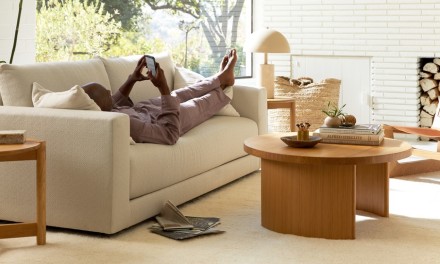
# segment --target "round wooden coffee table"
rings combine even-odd
[[[355,221],[356,209],[362,210],[386,217],[390,214],[388,208],[389,180],[389,162],[399,160],[410,156],[412,151],[411,145],[402,141],[385,138],[381,146],[329,144],[320,143],[312,148],[291,148],[280,140],[281,136],[292,135],[292,133],[283,134],[278,133],[252,137],[244,141],[244,149],[247,153],[261,158],[261,203],[262,225],[271,230],[282,233],[287,233],[310,237],[315,237],[333,239],[355,239]]]

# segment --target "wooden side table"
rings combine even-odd
[[[268,97],[267,102],[267,107],[268,109],[272,109],[285,108],[290,109],[290,129],[292,132],[295,131],[295,100],[291,98],[279,98],[269,99]]]
[[[24,144],[0,145],[0,162],[13,161],[36,160],[36,200],[37,204],[36,213],[36,222],[32,223],[26,223],[6,224],[0,225],[0,238],[12,238],[21,237],[36,236],[38,245],[44,245],[46,242],[46,146],[44,141],[27,140]]]

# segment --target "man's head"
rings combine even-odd
[[[94,100],[96,104],[100,107],[102,111],[111,111],[113,107],[111,92],[101,85],[97,83],[91,83],[81,86],[84,90],[92,100]]]

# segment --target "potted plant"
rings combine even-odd
[[[337,104],[330,102],[328,102],[327,107],[327,109],[323,109],[322,112],[326,114],[327,116],[324,120],[324,125],[328,127],[339,127],[341,124],[341,119],[340,117],[345,115],[343,112],[343,108],[344,108],[346,104],[339,108]]]
[[[20,0],[19,5],[18,15],[17,20],[15,31],[14,40],[11,55],[9,62],[9,64],[12,64],[15,52],[17,41],[18,34],[19,30],[19,26],[21,17],[22,8],[23,0]],[[0,61],[0,63],[6,63],[6,61]]]

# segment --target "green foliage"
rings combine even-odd
[[[205,62],[207,58],[203,57],[198,50],[199,50],[199,46],[196,38],[190,38],[188,41],[188,49],[187,64],[186,68],[196,72],[200,72],[200,65],[202,59]],[[172,58],[175,63],[183,67],[186,65],[184,65],[185,59],[185,44],[184,42],[180,42],[179,44],[173,47]]]
[[[343,112],[343,108],[347,105],[345,104],[339,108],[337,104],[330,102],[328,102],[327,107],[327,109],[323,109],[322,112],[326,114],[327,116],[332,117],[336,117],[343,116],[346,114],[344,113]]]
[[[142,12],[141,8],[144,0],[123,0],[125,1],[117,0],[100,0],[100,2],[104,4],[104,10],[113,16],[113,19],[117,22],[121,22],[122,28],[128,31],[132,30],[136,28],[136,19],[140,16]],[[61,2],[64,0],[37,0],[37,11],[40,11],[43,6],[49,7],[53,5],[57,2]],[[89,2],[89,0],[80,0],[81,3],[85,3]]]
[[[240,45],[243,41],[237,38],[237,21],[242,8],[243,0],[233,0],[229,1],[217,0],[202,1],[198,0],[159,0],[155,1],[141,0],[130,0],[124,1],[114,0],[37,0],[38,7],[37,20],[37,61],[81,60],[90,58],[97,55],[109,57],[160,52],[166,50],[172,50],[173,61],[187,67],[206,76],[212,75],[218,71],[219,64],[228,48],[233,47],[240,53],[243,49]],[[187,44],[180,40],[179,32],[175,33],[176,38],[169,39],[157,37],[157,28],[151,28],[151,12],[147,12],[138,6],[139,2],[152,6],[154,11],[160,9],[179,15],[187,14],[203,19],[194,21],[188,28],[180,27],[181,32],[186,35]],[[136,25],[130,29],[124,28],[124,21],[120,17],[124,8],[133,11],[130,21]],[[245,56],[239,56],[242,60],[237,63],[236,74],[240,76],[240,65],[245,63]],[[164,17],[163,25],[167,28],[173,25]],[[156,27],[162,28],[162,21]]]
[[[180,12],[193,16],[195,19],[201,18],[201,2],[203,1],[197,0],[144,0],[146,4],[148,4],[152,10],[167,10],[171,12],[169,13],[176,14]]]
[[[111,46],[109,50],[105,51],[103,55],[107,57],[112,57],[125,56],[137,54],[145,54],[159,52],[165,50],[165,43],[160,39],[152,39],[148,40],[139,33],[137,32],[122,32],[122,33],[115,44]]]
[[[113,15],[114,20],[121,23],[123,29],[128,31],[136,29],[136,21],[137,17],[141,16],[142,11],[141,7],[144,1],[140,0],[127,0],[123,1],[119,0],[100,0],[104,5],[104,10]],[[86,1],[88,0],[81,0]]]
[[[202,22],[200,25],[205,35],[211,51],[210,58],[212,58],[214,67],[211,71],[215,70],[222,59],[228,47],[234,47],[240,40],[238,39],[237,30],[244,5],[244,0],[232,0],[228,1],[220,0],[211,0],[207,1],[197,0],[143,0],[149,5],[152,10],[167,10],[173,14],[187,14]]]
[[[43,3],[37,15],[37,50],[36,61],[51,61],[74,60],[86,59],[99,55],[103,55],[117,40],[121,32],[121,23],[115,21],[109,13],[104,10],[104,5],[97,0],[85,0],[83,4],[81,0],[62,0],[62,3],[57,1],[52,0],[49,5]]]

